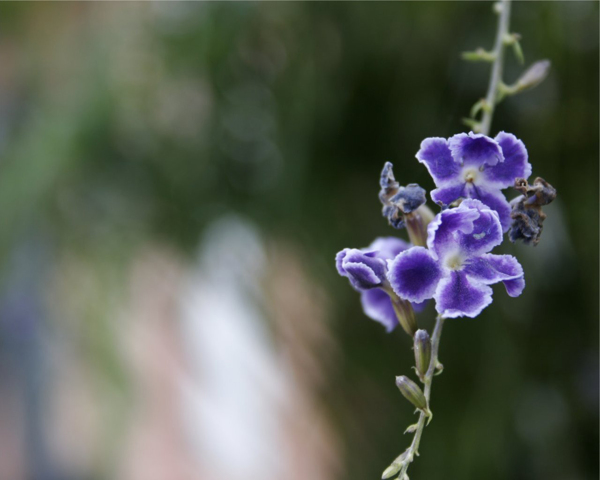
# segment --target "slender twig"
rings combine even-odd
[[[492,119],[496,104],[498,91],[502,75],[505,43],[505,39],[508,34],[511,4],[510,0],[502,0],[501,4],[501,9],[498,21],[498,27],[493,54],[494,60],[488,89],[486,97],[486,107],[481,121],[480,132],[485,135],[489,135]]]
[[[433,376],[435,375],[436,369],[438,362],[438,354],[440,341],[444,319],[441,315],[438,315],[431,340],[432,348],[430,364],[423,380],[425,386],[424,393],[428,405],[430,399]],[[415,456],[419,454],[418,451],[423,430],[431,416],[421,411],[414,435],[413,440],[406,453],[405,462],[398,476],[398,480],[403,480],[404,476]]]

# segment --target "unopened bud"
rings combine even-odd
[[[429,335],[426,330],[420,329],[415,334],[414,339],[414,343],[415,365],[420,378],[423,379],[429,367],[431,358],[431,343]]]
[[[414,311],[410,302],[402,299],[392,292],[390,296],[395,313],[400,324],[404,331],[412,337],[418,329]]]
[[[408,453],[408,449],[397,457],[385,470],[382,475],[382,480],[385,480],[397,474],[402,468],[407,461]]]
[[[396,384],[403,396],[408,400],[418,409],[423,411],[428,412],[427,402],[424,395],[422,391],[417,384],[405,376],[397,376],[396,379]]]
[[[517,93],[533,88],[541,83],[547,76],[551,66],[551,62],[548,60],[542,60],[535,63],[526,70],[517,81],[511,89],[514,89],[514,93]]]
[[[382,480],[385,480],[392,477],[398,473],[401,469],[403,465],[403,464],[396,463],[392,463],[391,465],[386,468],[382,475]]]

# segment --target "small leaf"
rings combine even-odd
[[[474,51],[463,52],[461,56],[464,60],[468,61],[479,62],[481,61],[486,62],[494,62],[496,56],[494,52],[487,51],[482,48],[479,48]]]
[[[513,51],[515,55],[515,56],[520,64],[524,64],[524,57],[522,49],[520,45],[519,41],[515,41],[512,46],[513,46]]]
[[[411,425],[405,430],[404,434],[409,433],[413,433],[417,430],[418,426],[418,423],[416,423]]]
[[[481,124],[477,120],[470,118],[463,118],[462,120],[463,124],[467,125],[468,126],[476,133],[480,132],[481,130]]]

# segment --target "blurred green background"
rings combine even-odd
[[[34,3],[0,5],[0,289],[0,479],[310,479],[375,479],[411,439],[401,434],[415,416],[394,385],[394,376],[413,373],[411,344],[401,330],[389,334],[362,314],[358,296],[334,270],[334,254],[344,247],[366,247],[375,237],[396,234],[379,214],[378,177],[384,161],[392,161],[400,183],[416,182],[430,190],[434,184],[414,156],[422,139],[466,131],[460,120],[486,91],[490,66],[461,61],[460,52],[492,45],[497,21],[490,2]],[[521,34],[526,65],[545,57],[553,63],[548,79],[534,90],[508,99],[498,107],[491,130],[514,132],[526,144],[535,175],[545,178],[558,189],[538,248],[505,244],[497,250],[516,255],[525,267],[527,288],[517,300],[495,287],[495,302],[478,318],[447,321],[439,355],[446,371],[434,383],[431,405],[436,417],[426,430],[411,479],[593,479],[598,477],[598,257],[599,34],[597,2],[515,2],[510,29]],[[523,69],[507,51],[505,81],[515,80]],[[431,305],[418,319],[428,329],[434,314]]]

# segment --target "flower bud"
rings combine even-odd
[[[392,305],[396,314],[399,323],[405,332],[411,336],[413,336],[417,330],[417,325],[414,311],[412,306],[409,301],[404,300],[399,297],[392,291],[390,297],[392,301]]]
[[[550,60],[543,60],[534,63],[524,72],[514,85],[515,92],[521,92],[539,85],[547,76],[549,72],[551,64]]]
[[[397,474],[402,468],[406,462],[408,455],[408,449],[397,457],[385,470],[382,475],[382,480],[385,480]]]
[[[396,384],[403,396],[408,400],[418,409],[423,411],[428,412],[427,402],[423,393],[417,384],[405,376],[397,376],[396,379]]]
[[[379,198],[383,206],[382,213],[392,227],[398,229],[403,228],[408,221],[408,217],[426,202],[426,191],[417,184],[410,184],[402,187],[395,179],[393,172],[393,166],[390,162],[386,162],[382,171],[380,178],[380,187]],[[415,212],[416,218],[420,218]],[[409,225],[409,236],[411,234]]]
[[[392,464],[388,466],[381,476],[382,480],[385,480],[392,477],[398,473],[401,469],[403,465],[402,463],[392,463]]]
[[[540,239],[546,214],[542,211],[542,207],[552,202],[556,197],[556,189],[543,179],[538,176],[534,181],[533,185],[529,185],[525,179],[519,178],[515,180],[515,188],[523,194],[511,201],[511,226],[509,230],[509,238],[514,243],[520,239],[526,244],[530,244],[537,245]]]
[[[423,379],[429,367],[431,358],[431,343],[429,335],[426,330],[420,329],[415,333],[414,340],[415,365],[420,378]]]

